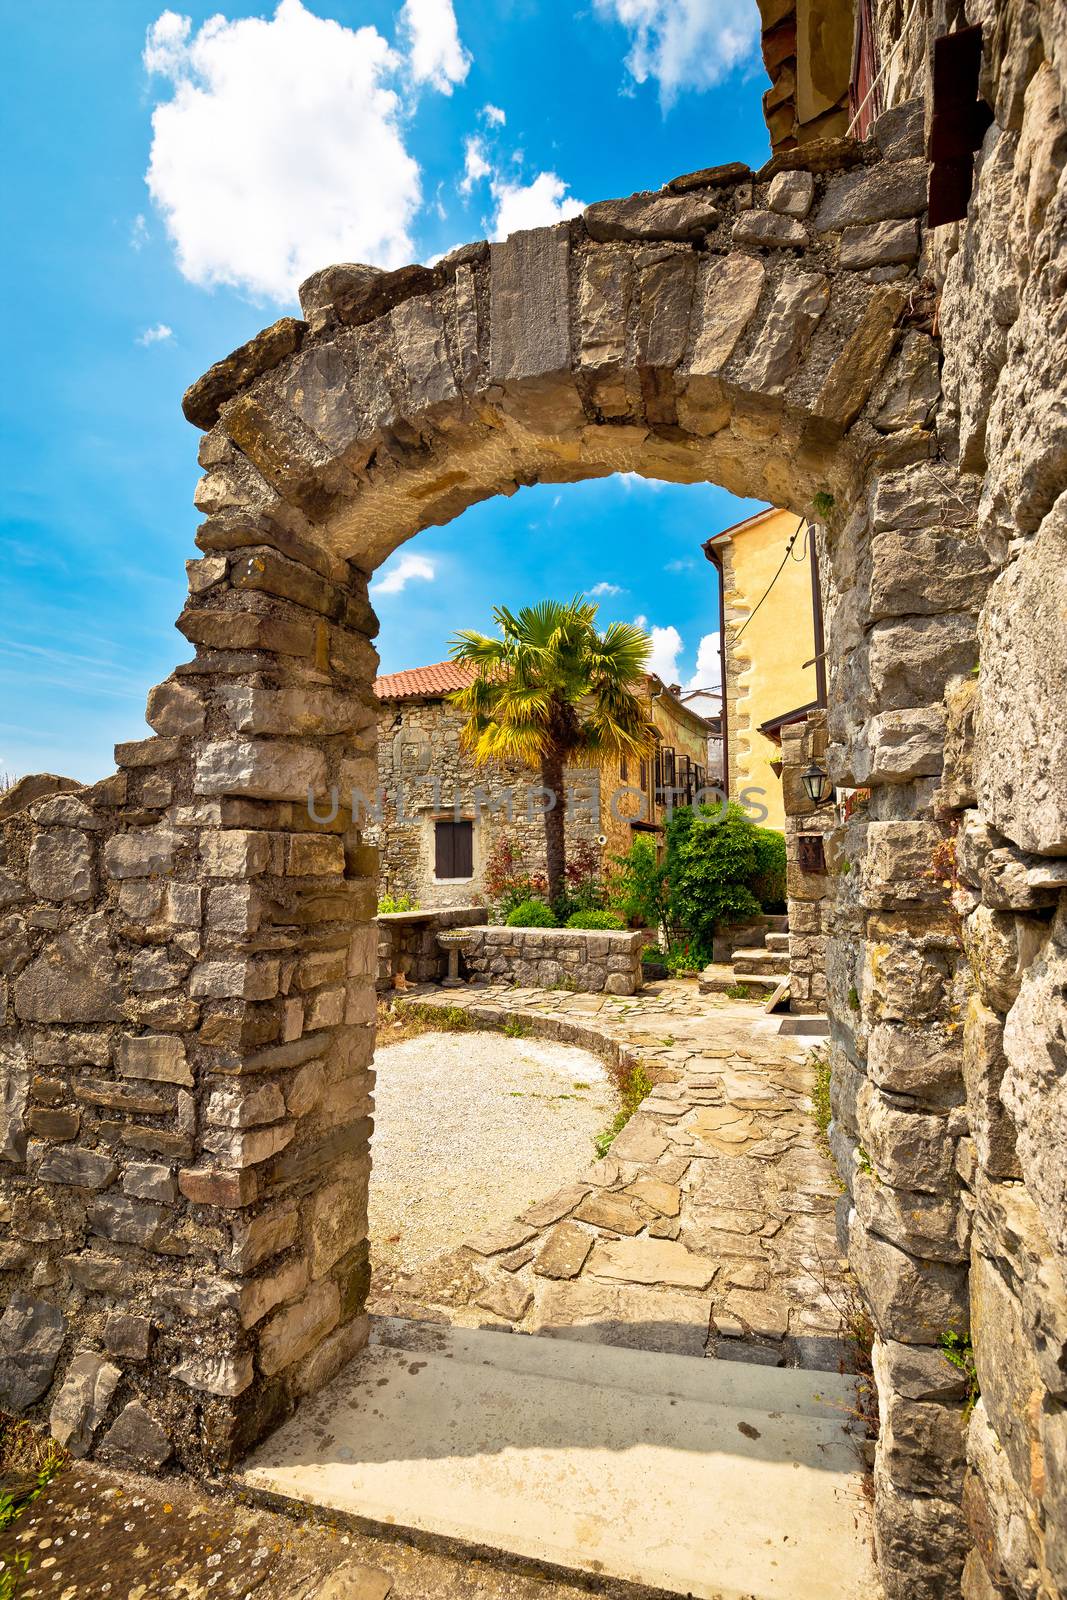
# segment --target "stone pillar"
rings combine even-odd
[[[827,743],[826,714],[822,710],[782,730],[782,782],[786,824],[787,884],[789,923],[790,1011],[799,1014],[819,1013],[826,1008],[826,960],[829,919],[828,913],[833,887],[826,863],[824,838],[836,826],[833,802],[814,806],[802,782],[804,770],[815,760],[825,769]]]
[[[366,1335],[366,1221],[374,1020],[376,859],[353,824],[348,791],[374,789],[373,619],[361,571],[323,556],[295,531],[298,516],[230,512],[218,484],[236,458],[209,435],[201,449],[212,468],[198,495],[212,513],[196,535],[204,556],[189,563],[190,598],[178,624],[197,656],[148,696],[151,738],[117,747],[118,775],[93,789],[41,800],[3,822],[0,1042],[7,1096],[0,1138],[5,1194],[0,1261],[7,1309],[0,1323],[0,1406],[43,1415],[74,1452],[150,1469],[174,1457],[193,1471],[229,1464],[358,1349]],[[309,816],[308,790],[316,794],[320,819]]]

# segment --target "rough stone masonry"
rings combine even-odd
[[[834,1051],[834,1143],[848,1191],[841,1226],[877,1331],[875,1353],[883,1420],[876,1468],[878,1547],[888,1593],[922,1598],[1062,1595],[1067,1589],[1064,18],[1050,4],[988,6],[984,90],[997,118],[985,137],[969,219],[931,237],[923,232],[925,54],[908,45],[887,84],[891,106],[864,145],[846,138],[780,154],[756,174],[732,164],[492,245],[466,246],[432,268],[328,267],[303,287],[304,320],[284,318],[218,364],[186,396],[186,414],[201,429],[200,557],[189,564],[189,599],[179,623],[194,657],[150,693],[151,738],[117,747],[118,773],[91,789],[16,793],[3,814],[0,860],[1,1262],[0,1405],[48,1420],[78,1453],[153,1470],[174,1459],[197,1472],[223,1467],[355,1352],[364,1338],[377,864],[343,808],[351,784],[369,792],[374,782],[373,619],[367,577],[395,546],[482,499],[522,484],[634,471],[733,491],[825,517],[830,761],[835,781],[872,790],[867,812],[830,840],[833,904],[822,909]],[[969,1409],[967,1378],[939,1353],[943,1335],[972,1333],[982,1397]],[[329,826],[315,826],[305,794],[337,786],[343,804]],[[920,0],[915,28],[936,31],[946,20]],[[892,50],[890,6],[875,8]]]

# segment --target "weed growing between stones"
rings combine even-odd
[[[741,983],[737,983],[727,987],[724,992],[727,998],[739,1000],[747,1000],[752,998],[751,990],[748,985]]]
[[[0,1535],[5,1534],[22,1514],[45,1490],[66,1463],[67,1454],[54,1440],[44,1436],[30,1424],[0,1413]],[[13,1600],[29,1566],[30,1551],[0,1558],[0,1600]]]
[[[521,1018],[511,1017],[505,1024],[502,1030],[505,1036],[509,1038],[526,1038],[530,1032],[529,1024]]]
[[[831,1066],[828,1056],[820,1051],[812,1051],[809,1055],[809,1061],[813,1069],[812,1112],[818,1135],[818,1143],[825,1155],[830,1156],[829,1135],[829,1128],[832,1117],[830,1095]]]
[[[964,1377],[967,1384],[967,1393],[964,1411],[964,1421],[968,1420],[980,1396],[980,1389],[970,1332],[962,1334],[950,1329],[941,1334],[939,1344],[944,1356]]]
[[[652,1091],[654,1084],[643,1064],[636,1064],[622,1078],[620,1084],[621,1108],[609,1126],[593,1140],[598,1157],[604,1157],[608,1152],[615,1138],[622,1130],[643,1101]]]

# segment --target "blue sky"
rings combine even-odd
[[[546,0],[318,0],[165,8],[135,0],[39,0],[31,7],[5,7],[6,359],[2,424],[3,478],[0,658],[0,772],[56,771],[91,781],[112,769],[112,744],[142,733],[145,692],[189,652],[172,625],[185,599],[184,562],[194,551],[197,434],[180,416],[182,390],[212,362],[280,314],[296,310],[295,283],[329,260],[425,261],[465,240],[553,220],[599,198],[657,186],[678,172],[735,158],[758,164],[768,155],[753,0],[593,0],[580,11]],[[601,589],[602,619],[644,617],[656,632],[657,664],[686,683],[704,681],[718,600],[699,542],[752,508],[712,486],[683,487],[616,478],[565,487],[542,486],[476,507],[448,528],[430,530],[391,558],[376,589],[383,671],[442,658],[455,628],[488,625],[491,605]]]

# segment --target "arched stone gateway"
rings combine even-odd
[[[864,145],[845,139],[778,156],[757,175],[737,165],[686,175],[659,192],[594,205],[575,221],[461,249],[432,268],[329,267],[303,287],[304,322],[284,318],[212,369],[186,395],[186,415],[201,428],[198,547],[180,627],[196,655],[148,696],[153,738],[117,746],[118,773],[89,790],[20,797],[0,808],[0,1060],[3,1064],[2,1406],[58,1419],[78,1450],[137,1467],[221,1468],[236,1459],[352,1357],[366,1337],[366,1220],[375,1006],[375,861],[342,803],[352,787],[374,790],[374,617],[367,600],[368,575],[402,541],[490,495],[624,470],[677,481],[708,480],[821,518],[829,645],[831,770],[873,794],[838,845],[829,981],[834,1033],[836,1154],[849,1187],[850,1251],[874,1317],[884,1422],[877,1477],[882,1564],[894,1594],[949,1594],[962,1559],[963,1388],[935,1351],[944,1331],[968,1327],[966,1221],[984,1181],[1026,1172],[1047,1224],[1062,1222],[1062,1196],[1041,1171],[1038,1120],[1016,1154],[994,1083],[999,1022],[1047,928],[1058,879],[989,831],[968,835],[969,951],[1003,986],[963,1028],[965,958],[935,811],[974,805],[970,722],[979,609],[1007,547],[1009,477],[1001,470],[979,524],[978,482],[940,457],[940,360],[931,293],[919,274],[926,181],[920,105],[889,111]],[[986,716],[985,812],[1026,850],[1067,851],[1062,814],[1047,804],[1025,839],[1012,826],[1021,799],[998,752],[1016,737]],[[1040,572],[1019,562],[987,614],[984,638],[996,641],[1016,605],[1050,606]],[[306,795],[337,786],[343,807],[327,825],[309,818]],[[1038,472],[1025,511],[1031,533],[1056,497]],[[1057,1420],[1063,1366],[1042,1373]],[[1004,1224],[1020,1264],[1033,1238]],[[1034,983],[1024,1021],[1039,1014],[1048,985]],[[974,1085],[964,1114],[962,1037]],[[1021,1067],[1014,1092],[1022,1120],[1028,1111]]]

